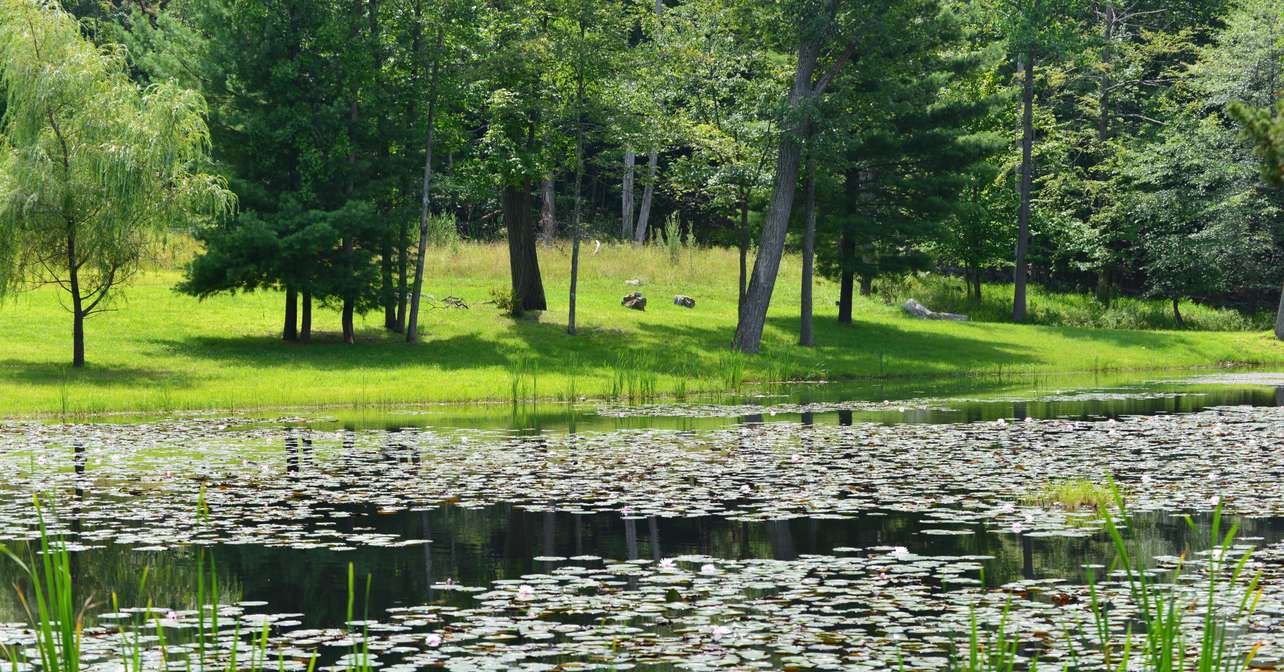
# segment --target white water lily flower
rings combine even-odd
[[[517,594],[519,599],[529,599],[534,597],[535,591],[533,587],[527,584],[523,584],[518,587]]]
[[[671,558],[664,558],[659,561],[658,566],[664,569],[670,569],[675,567],[675,561]]]
[[[731,633],[731,629],[725,626],[716,625],[711,627],[710,633],[713,639],[720,639]]]
[[[717,574],[718,570],[717,570],[716,566],[711,563],[707,563],[701,566],[700,571],[702,574],[709,575]]]
[[[429,633],[425,638],[425,644],[430,647],[437,647],[441,645],[443,640],[439,634],[435,633]]]
[[[1013,522],[1011,526],[1011,531],[1016,534],[1020,534],[1023,530],[1023,526],[1021,522]]]

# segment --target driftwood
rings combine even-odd
[[[921,319],[963,321],[969,321],[968,315],[932,311],[911,297],[902,305],[902,309],[908,314],[914,317]]]

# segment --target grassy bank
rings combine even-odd
[[[339,343],[337,311],[317,309],[313,344],[289,344],[279,341],[282,296],[266,292],[217,297],[201,302],[171,291],[180,273],[163,269],[145,273],[123,292],[113,311],[93,317],[87,325],[88,369],[70,370],[70,320],[52,287],[24,293],[0,306],[0,415],[344,404],[361,405],[525,397],[616,396],[728,389],[745,380],[1123,370],[1210,366],[1225,362],[1284,365],[1284,347],[1263,332],[1131,331],[973,322],[961,323],[915,321],[877,299],[859,299],[853,326],[835,323],[837,287],[824,281],[817,288],[816,348],[798,348],[799,260],[785,259],[760,355],[741,357],[727,351],[736,316],[737,259],[733,250],[681,250],[675,263],[664,249],[605,245],[596,254],[592,241],[585,246],[580,287],[580,336],[565,335],[569,249],[563,247],[540,250],[550,311],[514,321],[485,304],[491,289],[507,286],[507,257],[503,245],[463,244],[431,251],[427,292],[434,297],[459,296],[472,306],[467,310],[439,307],[425,311],[423,342],[411,346],[381,330],[381,313],[361,319],[356,346]],[[634,277],[651,303],[646,312],[629,311],[619,304]],[[696,298],[694,310],[671,305],[677,292]]]

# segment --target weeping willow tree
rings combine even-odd
[[[84,366],[84,318],[109,307],[112,291],[136,272],[157,231],[201,217],[218,216],[233,209],[236,201],[220,179],[198,172],[208,157],[209,138],[204,100],[197,93],[168,84],[139,88],[127,75],[125,55],[120,47],[97,47],[83,37],[77,22],[56,3],[39,0],[0,0],[0,82],[7,99],[0,135],[0,293],[35,284],[55,284],[67,293],[65,304],[73,317],[73,366]]]

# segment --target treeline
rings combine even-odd
[[[804,255],[802,343],[809,345],[811,269],[840,282],[839,321],[852,321],[852,295],[869,292],[879,277],[932,268],[962,274],[978,300],[984,278],[999,274],[1014,278],[1013,319],[1024,319],[1027,282],[1096,293],[1104,302],[1122,294],[1168,298],[1180,323],[1180,302],[1190,298],[1253,312],[1273,304],[1284,278],[1284,195],[1271,182],[1279,174],[1275,106],[1284,89],[1284,0],[895,0],[881,4],[837,0],[645,0],[180,0],[107,3],[67,0],[85,35],[100,45],[121,44],[134,82],[197,90],[208,104],[210,161],[200,169],[223,177],[240,204],[234,217],[202,217],[195,229],[205,246],[181,288],[195,295],[273,287],[285,290],[283,337],[308,339],[313,304],[339,308],[345,340],[352,341],[354,314],[381,311],[387,328],[415,340],[426,234],[433,218],[446,218],[467,237],[507,239],[515,308],[546,309],[539,243],[564,238],[573,247],[569,327],[573,334],[579,241],[587,237],[647,241],[666,234],[741,249],[740,316],[734,347],[756,352],[783,252],[791,245]]]

